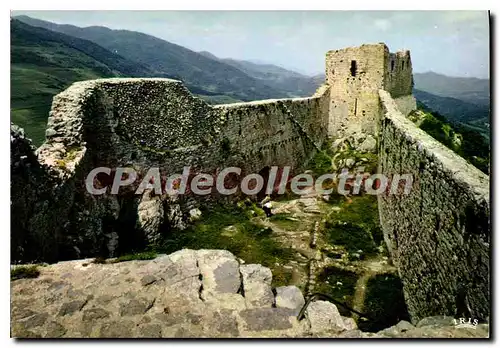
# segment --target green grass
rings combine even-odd
[[[143,251],[145,252],[132,253],[120,256],[116,258],[113,262],[114,263],[137,260],[151,260],[156,258],[158,254],[154,251]]]
[[[373,153],[365,153],[357,151],[351,148],[342,151],[340,155],[335,158],[335,163],[337,167],[339,167],[339,162],[347,158],[354,159],[355,163],[362,162],[362,165],[358,165],[364,167],[364,172],[376,173],[378,164],[378,155]],[[340,170],[344,168],[338,168]]]
[[[356,253],[359,250],[363,250],[361,259],[367,256],[373,256],[378,253],[378,248],[383,242],[383,237],[380,225],[377,204],[377,198],[373,195],[363,195],[361,196],[353,196],[351,203],[344,201],[341,205],[341,213],[333,213],[328,216],[325,225],[325,230],[328,242],[334,245],[344,246],[352,258],[352,253]]]
[[[402,320],[410,321],[402,290],[402,284],[398,276],[394,274],[380,274],[368,279],[365,298],[362,312],[369,316],[373,320],[357,320],[358,327],[363,331],[376,332],[396,324]],[[323,269],[317,278],[317,284],[314,291],[327,294],[339,301],[352,308],[356,284],[359,274],[353,272],[332,266]],[[337,307],[341,315],[351,317],[353,313],[339,305]]]
[[[291,285],[293,276],[293,272],[292,270],[277,266],[272,266],[274,267],[269,267],[272,269],[273,275],[272,283],[272,287],[276,287],[285,286]],[[297,284],[296,286],[303,291],[304,291],[304,285],[302,284]]]
[[[322,271],[317,277],[317,284],[314,289],[314,292],[324,293],[352,308],[352,302],[358,277],[358,275],[354,272],[335,267],[336,266],[331,266],[322,270]],[[341,315],[350,317],[353,314],[348,310],[341,306],[337,306],[338,309]]]
[[[452,124],[447,121],[446,118],[438,113],[424,110],[416,110],[409,115],[409,119],[413,121],[418,127],[462,157],[482,171],[487,174],[489,173],[489,166],[490,148],[487,140],[479,132],[469,125],[461,124]]]
[[[203,211],[204,219],[199,221],[184,231],[171,231],[161,245],[155,248],[155,251],[168,254],[183,248],[196,249],[224,249],[229,251],[239,258],[243,259],[248,264],[252,263],[261,264],[272,269],[274,279],[273,284],[276,286],[285,284],[291,276],[275,264],[284,264],[293,258],[293,250],[282,247],[271,235],[273,230],[262,226],[250,219],[254,207],[245,205],[230,205],[228,206],[218,206],[213,209]],[[234,226],[230,233],[223,229],[229,226]]]
[[[341,169],[339,163],[343,160],[350,158],[355,160],[355,162],[361,162],[365,172],[375,173],[378,165],[378,158],[377,154],[360,152],[348,147],[346,150],[341,152],[335,157],[331,149],[331,142],[325,142],[321,151],[317,151],[311,160],[307,163],[307,169],[311,170],[316,178],[324,174],[336,172]],[[337,170],[333,170],[332,161],[334,161]],[[334,156],[336,160],[332,160]]]
[[[78,153],[78,152],[82,150],[82,148],[80,147],[72,147],[68,148],[67,152],[64,158],[66,161],[70,162],[75,160]]]
[[[20,266],[16,266],[12,268],[10,274],[11,280],[14,280],[26,278],[36,278],[40,275],[39,266],[40,265],[22,265]]]
[[[308,164],[308,169],[312,170],[315,176],[318,177],[324,174],[331,173],[333,172],[332,163],[332,157],[328,154],[327,150],[323,150],[317,152]]]
[[[304,224],[299,220],[295,219],[291,220],[291,214],[279,213],[270,217],[269,220],[275,224],[277,226],[285,230],[294,230],[292,231],[300,230],[304,228]]]

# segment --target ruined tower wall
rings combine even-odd
[[[386,50],[386,63],[384,75],[384,90],[388,91],[394,99],[404,96],[412,95],[413,82],[412,73],[412,68],[410,52],[406,50],[407,51],[401,51],[394,53],[389,53]]]
[[[406,50],[393,53],[389,53],[386,50],[386,65],[384,77],[384,90],[389,92],[396,103],[400,111],[406,116],[412,111],[416,109],[416,99],[412,96],[413,84],[412,66],[410,52]]]
[[[329,131],[330,137],[341,137],[354,132],[362,132],[370,134],[377,134],[378,120],[380,116],[378,90],[384,88],[384,73],[387,47],[383,44],[375,44],[330,51],[326,54],[326,73],[327,81],[331,88],[331,97]]]
[[[490,300],[489,289],[490,212],[489,197],[489,177],[417,127],[398,110],[396,103],[387,92],[380,90],[383,113],[379,152],[379,172],[390,178],[394,174],[412,174],[414,183],[409,194],[399,193],[380,195],[378,201],[381,224],[389,251],[402,279],[406,302],[413,322],[430,315],[456,315],[467,318],[486,319],[489,315]]]
[[[406,115],[416,108],[416,102],[412,94],[413,83],[411,59],[409,51],[403,51],[391,54],[385,44],[381,43],[330,51],[326,54],[326,73],[327,81],[331,87],[331,96],[329,130],[329,136],[336,138],[358,132],[377,135],[381,112],[379,102],[378,90],[382,89],[388,91],[396,101],[400,109]]]

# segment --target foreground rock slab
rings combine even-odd
[[[335,304],[323,301],[310,302],[305,319],[298,321],[296,315],[305,302],[299,289],[293,286],[271,289],[272,274],[269,269],[260,265],[242,265],[234,255],[225,250],[191,250],[185,249],[169,255],[162,255],[153,260],[103,264],[85,260],[69,261],[41,267],[39,278],[11,281],[11,336],[21,338],[167,338],[250,337],[261,338],[310,337],[488,337],[488,325],[482,325],[475,329],[458,329],[448,325],[448,321],[439,326],[435,320],[415,326],[405,322],[376,334],[360,332],[352,319],[340,316]]]

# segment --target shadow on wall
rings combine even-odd
[[[365,331],[376,332],[388,327],[395,325],[402,320],[410,321],[410,318],[403,294],[403,286],[399,277],[394,274],[379,274],[370,279],[367,284],[366,295],[364,306],[365,312],[370,314],[374,320],[370,321],[358,321],[358,326],[360,330]]]

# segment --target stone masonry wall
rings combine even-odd
[[[379,152],[379,171],[389,177],[394,174],[412,174],[414,179],[410,194],[379,195],[379,211],[385,239],[392,258],[399,271],[404,287],[405,297],[413,322],[430,315],[445,315],[485,319],[489,318],[490,296],[489,289],[490,233],[489,177],[415,126],[400,112],[388,92],[380,91],[381,104],[384,111],[384,117],[382,121]]]
[[[245,172],[256,173],[266,166],[292,166],[292,171],[297,171],[307,162],[315,150],[320,147],[327,136],[328,115],[327,111],[329,100],[329,86],[322,86],[313,97],[303,98],[259,101],[215,106],[214,109],[220,111],[226,121],[221,130],[222,136],[226,138],[231,147],[241,156],[243,169]]]
[[[377,133],[378,120],[380,116],[378,90],[384,88],[384,73],[387,48],[384,44],[364,45],[358,47],[352,47],[340,50],[333,50],[326,53],[326,79],[331,88],[331,99],[330,112],[329,135],[333,137],[342,137],[351,133],[358,132],[373,134]]]
[[[372,135],[377,135],[380,121],[380,115],[378,90],[382,89],[388,91],[393,97],[399,99],[398,103],[405,114],[416,108],[416,102],[412,96],[413,81],[411,60],[409,51],[402,51],[395,53],[390,53],[388,47],[382,43],[329,51],[326,56],[326,73],[327,81],[331,88],[331,102],[330,109],[329,136],[337,138],[356,133],[366,133]]]
[[[324,86],[313,97],[305,98],[260,101],[245,103],[211,106],[200,99],[193,97],[180,82],[166,79],[104,79],[77,83],[55,98],[47,132],[47,140],[40,150],[41,157],[47,164],[57,167],[57,159],[65,159],[61,153],[71,149],[73,154],[79,154],[85,150],[93,165],[122,166],[128,165],[145,166],[161,161],[164,167],[177,171],[185,165],[195,166],[202,170],[212,170],[228,164],[240,164],[247,173],[269,165],[288,165],[299,168],[316,147],[320,145],[326,137],[327,119],[325,111],[328,101],[328,87]],[[73,155],[75,161],[84,157]],[[226,149],[222,152],[223,142]],[[64,164],[71,167],[71,163]]]
[[[399,51],[395,53],[390,53],[387,49],[385,53],[386,67],[385,65],[384,82],[385,90],[389,92],[393,98],[398,98],[402,96],[407,96],[412,94],[413,84],[412,66],[410,54],[409,50]]]
[[[22,129],[11,124],[11,141],[10,146],[11,156],[10,160],[11,214],[11,263],[17,263],[26,259],[37,260],[45,259],[52,260],[57,260],[57,238],[62,227],[61,221],[66,212],[64,202],[56,202],[53,198],[54,190],[63,196],[64,192],[58,190],[56,181],[52,179],[44,166],[40,164],[35,153],[35,148],[32,144],[30,139],[26,138]],[[55,205],[59,209],[53,209]]]
[[[407,96],[403,96],[396,98],[394,98],[394,100],[398,108],[398,109],[403,115],[408,116],[411,112],[412,111],[417,109],[416,100],[414,96],[412,95],[405,95]]]
[[[50,189],[54,197],[44,203],[48,207],[31,214],[39,219],[33,228],[13,230],[13,240],[18,235],[33,235],[32,240],[41,241],[37,236],[51,235],[50,247],[41,249],[39,241],[25,247],[42,251],[36,255],[37,260],[58,260],[97,256],[113,256],[124,243],[138,247],[144,244],[144,232],[136,229],[138,209],[142,197],[133,194],[136,187],[119,195],[92,195],[86,191],[85,180],[91,170],[98,167],[133,167],[140,175],[155,166],[168,175],[182,173],[183,166],[191,166],[193,175],[200,172],[211,173],[228,166],[239,166],[243,173],[256,173],[265,167],[274,165],[289,166],[296,172],[311,157],[326,137],[329,90],[325,85],[311,98],[273,100],[212,107],[200,99],[194,97],[180,82],[167,79],[103,79],[75,83],[54,98],[46,133],[46,142],[37,150],[39,162],[55,180]],[[167,197],[162,197],[156,209],[168,209]],[[57,221],[57,232],[52,223],[40,221],[44,215],[51,216],[51,221]],[[23,204],[13,206],[15,215]],[[160,229],[161,220],[154,228]],[[159,215],[171,216],[167,213]]]

